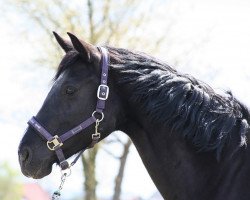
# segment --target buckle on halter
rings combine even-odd
[[[109,91],[109,87],[106,85],[100,84],[102,85],[99,85],[97,92],[97,98],[101,100],[107,100],[108,99]]]
[[[58,136],[59,135],[55,135],[51,141],[47,141],[47,146],[49,149],[49,150],[53,151],[57,148],[62,146],[63,144]]]

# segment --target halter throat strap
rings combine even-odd
[[[109,88],[107,84],[108,78],[108,73],[109,55],[107,49],[103,47],[97,47],[101,54],[101,79],[100,84],[97,90],[97,102],[95,110],[90,117],[81,123],[77,126],[73,128],[59,136],[57,135],[53,135],[46,130],[36,119],[37,118],[33,117],[28,121],[28,125],[35,129],[38,134],[47,141],[47,146],[50,150],[55,152],[59,161],[60,166],[62,170],[65,170],[71,166],[75,164],[82,154],[86,149],[91,148],[97,143],[99,142],[101,135],[98,131],[98,127],[100,122],[104,119],[104,115],[105,103],[108,98],[109,92]],[[95,133],[92,134],[92,140],[91,144],[87,147],[81,150],[72,163],[70,165],[65,158],[62,148],[63,144],[70,138],[79,133],[94,123],[96,124],[95,129]]]

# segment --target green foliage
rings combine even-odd
[[[18,172],[11,168],[9,164],[5,162],[6,163],[1,164],[0,167],[0,199],[3,200],[16,200],[21,199],[22,191],[22,186],[19,180],[19,176]]]

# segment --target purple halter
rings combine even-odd
[[[109,92],[109,87],[107,86],[108,74],[109,55],[107,49],[102,47],[98,47],[98,49],[101,53],[102,57],[101,58],[101,65],[102,69],[101,76],[101,82],[97,90],[97,101],[96,110],[92,114],[92,116],[87,119],[77,126],[70,130],[60,136],[50,134],[33,116],[28,122],[28,124],[35,129],[40,136],[47,140],[47,146],[51,151],[55,151],[59,161],[61,169],[64,170],[74,165],[84,151],[88,148],[92,148],[99,140],[101,136],[98,130],[99,123],[104,119],[104,114],[103,112],[105,108],[105,102],[108,98]],[[61,148],[66,140],[79,133],[94,123],[96,123],[95,129],[95,133],[92,134],[92,141],[89,147],[82,149],[76,157],[70,165],[65,157]],[[100,120],[97,116],[98,113],[101,117]]]

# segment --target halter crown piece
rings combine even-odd
[[[97,47],[101,54],[101,69],[102,67],[101,76],[101,82],[97,90],[97,102],[96,109],[89,118],[84,121],[77,126],[59,136],[50,134],[36,119],[37,118],[33,117],[28,121],[28,125],[35,129],[38,134],[47,141],[47,145],[48,149],[55,152],[59,161],[59,164],[62,171],[61,183],[57,191],[53,193],[52,200],[56,200],[59,199],[61,195],[60,191],[61,191],[66,178],[66,177],[70,175],[70,168],[75,164],[82,154],[86,149],[91,148],[99,141],[101,135],[98,131],[99,124],[104,118],[105,101],[108,99],[109,92],[109,88],[107,84],[108,78],[108,73],[109,55],[107,49],[103,47]],[[92,134],[92,140],[91,144],[87,147],[81,150],[75,158],[72,163],[69,164],[64,155],[62,148],[63,144],[70,138],[79,133],[94,123],[95,123],[95,133]]]

